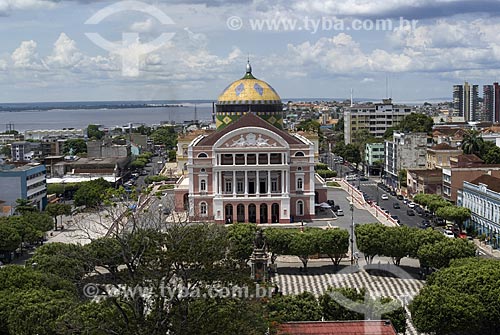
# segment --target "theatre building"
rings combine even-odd
[[[315,204],[326,201],[326,187],[323,179],[315,174],[315,144],[303,136],[289,133],[283,129],[282,104],[280,97],[270,85],[253,77],[251,67],[248,63],[245,76],[229,85],[219,97],[216,106],[216,116],[217,130],[209,135],[200,134],[188,145],[187,172],[177,183],[175,193],[177,211],[188,210],[190,220],[199,221],[214,221],[218,223],[248,222],[255,223],[288,223],[292,221],[309,220],[315,217]]]

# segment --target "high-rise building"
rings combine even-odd
[[[494,110],[495,106],[495,99],[494,86],[492,85],[483,85],[483,102],[482,117],[482,121],[493,121]]]
[[[479,112],[478,85],[471,85],[467,82],[465,82],[464,85],[454,85],[453,90],[453,106],[455,111],[458,115],[464,117],[465,121],[476,121],[479,117]]]
[[[493,89],[495,100],[494,98],[494,103],[493,116],[492,121],[496,123],[500,122],[500,86],[498,82],[495,82],[493,85]]]
[[[498,82],[496,82],[492,85],[483,85],[483,108],[485,119],[481,119],[481,121],[491,121],[496,123],[500,121],[500,86]]]
[[[349,144],[356,140],[357,135],[362,131],[366,130],[373,136],[377,138],[383,138],[385,131],[390,128],[395,127],[402,121],[405,116],[411,114],[412,110],[409,106],[398,106],[393,104],[391,99],[385,99],[380,103],[359,105],[355,105],[347,108],[344,113],[344,136],[345,144]]]

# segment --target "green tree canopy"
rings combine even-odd
[[[98,179],[81,183],[80,187],[79,187],[74,196],[74,202],[75,206],[96,207],[101,204],[103,199],[103,195],[106,189],[110,187],[110,183],[101,178]]]
[[[463,136],[461,147],[465,155],[466,154],[480,154],[482,147],[484,143],[482,136],[481,138],[481,133],[477,130],[468,130]]]
[[[242,265],[246,266],[246,264],[250,258],[253,251],[253,243],[257,229],[256,224],[236,223],[228,227],[228,235],[230,247],[229,250],[231,256],[235,259],[240,260]]]
[[[474,244],[466,240],[446,238],[433,244],[426,244],[419,248],[418,255],[421,265],[438,269],[448,267],[452,260],[462,258],[474,257],[476,253],[476,248]]]
[[[167,148],[175,148],[177,144],[177,134],[174,127],[172,126],[168,126],[170,127],[162,127],[157,129],[151,134],[151,138],[153,139],[155,145],[163,145]]]
[[[496,334],[500,328],[500,313],[499,304],[500,288],[497,284],[500,280],[500,261],[493,259],[485,259],[469,258],[452,261],[450,266],[435,273],[428,279],[427,284],[414,299],[409,307],[412,315],[413,323],[419,332],[448,335],[455,334],[469,334],[473,335]]]
[[[268,312],[268,318],[272,321],[279,323],[294,321],[320,321],[322,316],[322,312],[318,302],[312,293],[308,292],[297,295],[288,295],[284,296],[280,295],[273,297],[269,302],[267,306]]]
[[[317,243],[318,251],[322,254],[327,254],[330,258],[334,265],[339,265],[341,260],[344,258],[348,251],[349,247],[349,232],[344,229],[329,229],[325,230],[318,234],[316,242]]]
[[[85,153],[87,152],[87,148],[86,141],[83,139],[67,139],[64,143],[63,147],[63,151],[66,155],[70,153],[71,149],[74,155]]]
[[[411,113],[405,117],[397,127],[397,129],[406,132],[424,132],[429,134],[432,132],[432,128],[434,124],[432,117],[426,115],[421,113]]]
[[[67,215],[71,215],[72,207],[68,204],[55,203],[51,204],[47,204],[46,210],[47,214],[54,218],[54,230],[58,230],[57,223],[57,218],[58,216]]]
[[[444,219],[449,221],[453,221],[458,224],[461,230],[463,229],[463,223],[471,217],[471,213],[470,209],[462,207],[451,205],[453,206],[447,206],[436,209],[436,215]]]
[[[99,140],[103,138],[105,134],[104,132],[99,130],[99,126],[90,124],[87,128],[87,135],[89,139],[94,139]]]

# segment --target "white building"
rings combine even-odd
[[[500,179],[487,174],[485,174],[470,182],[463,181],[463,190],[458,193],[457,205],[470,209],[472,213],[470,221],[466,228],[477,231],[478,235],[486,235],[488,242],[495,248],[499,248],[500,244]]]
[[[406,133],[394,132],[392,141],[385,141],[385,160],[384,164],[385,178],[385,183],[394,189],[399,189],[399,172],[406,169],[426,169],[427,135],[426,133]]]
[[[347,107],[344,113],[344,134],[345,144],[352,143],[352,140],[358,130],[368,130],[370,134],[377,138],[382,138],[387,129],[396,126],[402,121],[405,116],[409,115],[412,111],[410,107],[404,106],[397,106],[392,103],[392,99],[384,99],[382,103],[359,105],[355,105],[351,107]]]

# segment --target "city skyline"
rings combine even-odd
[[[133,7],[119,7],[95,22],[90,22],[98,12],[125,2],[107,1],[88,1],[82,2],[33,0],[27,1],[10,0],[0,5],[0,29],[5,37],[0,48],[0,102],[85,101],[216,99],[227,83],[244,74],[244,66],[249,56],[256,77],[269,82],[285,97],[310,98],[348,98],[353,87],[355,96],[376,100],[389,96],[398,101],[452,100],[452,86],[467,81],[483,87],[499,80],[500,40],[496,33],[500,27],[500,2],[487,0],[433,1],[424,0],[380,1],[276,1],[271,4],[258,0],[240,2],[198,1],[145,2],[170,19],[162,22],[162,17],[138,12]],[[134,37],[119,54],[106,50],[88,36],[90,32],[110,41],[125,41],[123,33]],[[155,51],[147,52],[145,45],[163,34],[170,34]],[[123,60],[124,55],[139,60],[137,69]]]

